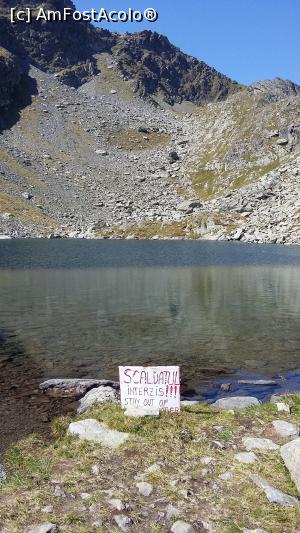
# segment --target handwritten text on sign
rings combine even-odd
[[[153,409],[157,408],[161,411],[180,412],[180,371],[178,366],[141,367],[139,366],[124,366],[119,368],[119,372],[121,399],[122,408],[146,408]]]

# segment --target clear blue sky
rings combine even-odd
[[[171,42],[187,53],[201,59],[239,82],[248,83],[262,79],[268,79],[277,76],[290,79],[300,84],[300,0],[145,0],[75,0],[76,6],[79,10],[103,7],[108,10],[132,8],[142,10],[149,7],[155,8],[159,13],[159,20],[154,23],[113,23],[102,25],[112,31],[123,32],[141,31],[146,28],[166,35]]]

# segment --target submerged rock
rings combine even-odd
[[[271,486],[267,481],[255,474],[250,476],[253,482],[260,488],[265,492],[267,498],[271,503],[275,503],[281,505],[286,505],[290,506],[299,505],[300,502],[295,498]]]
[[[85,420],[74,422],[69,425],[68,432],[69,435],[74,435],[78,436],[82,440],[86,440],[101,444],[108,447],[112,448],[116,448],[122,444],[128,439],[129,435],[128,433],[120,432],[109,428],[103,423],[101,423],[94,419],[85,419]]]
[[[102,386],[92,389],[88,392],[85,395],[79,402],[80,404],[77,411],[79,415],[85,412],[96,403],[104,403],[111,402],[116,403],[118,402],[118,398],[116,390],[112,387],[108,386]]]
[[[248,396],[238,396],[236,397],[222,398],[213,403],[212,406],[221,409],[236,409],[243,408],[254,405],[259,405],[260,403],[258,399],[254,397]]]
[[[118,388],[119,384],[116,382],[109,380],[81,379],[49,379],[38,386],[44,392],[52,396],[59,397],[69,397],[80,398],[90,390],[97,387],[104,386],[108,386]]]
[[[281,456],[284,462],[286,467],[289,471],[290,475],[296,486],[299,494],[300,494],[300,439],[296,439],[281,447]]]

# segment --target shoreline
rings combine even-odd
[[[51,434],[51,426],[55,417],[66,416],[75,416],[80,400],[85,395],[81,390],[76,392],[62,388],[55,389],[51,386],[44,388],[40,386],[42,376],[33,377],[29,370],[27,375],[24,370],[20,375],[17,368],[14,375],[10,370],[9,374],[11,381],[7,381],[7,372],[3,377],[3,394],[6,394],[6,402],[2,401],[0,407],[2,422],[2,430],[0,452],[0,459],[10,446],[15,444],[21,438],[25,438],[32,433],[36,433],[44,438]],[[208,406],[223,398],[229,399],[236,396],[241,397],[247,396],[254,397],[264,404],[268,402],[272,396],[288,394],[300,394],[300,372],[290,372],[293,383],[298,376],[299,385],[292,386],[283,377],[277,378],[265,375],[257,375],[235,371],[223,371],[221,376],[212,371],[211,376],[202,377],[197,388],[192,389],[186,384],[182,386],[181,401],[185,405],[197,403]],[[51,378],[44,382],[50,384],[55,381],[79,383],[85,381],[96,382],[92,387],[82,391],[92,390],[102,381],[112,384],[118,389],[118,383],[110,380],[101,380],[90,378],[65,378],[58,380]]]

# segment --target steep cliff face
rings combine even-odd
[[[4,48],[0,47],[0,109],[8,107],[12,102],[15,90],[19,83],[21,77],[20,73],[20,69],[16,59],[13,55]]]
[[[9,18],[9,11],[13,4],[10,0],[0,0],[0,45],[4,47],[22,59],[45,71],[57,73],[64,83],[77,87],[88,80],[99,71],[93,54],[110,53],[118,75],[130,81],[135,92],[141,97],[156,96],[171,104],[185,100],[198,104],[225,99],[229,95],[237,91],[240,86],[204,63],[183,53],[169,42],[167,38],[154,32],[148,31],[122,36],[93,26],[88,22],[78,22],[70,18],[64,22],[44,22],[33,20],[30,25],[22,22],[11,24]],[[68,0],[51,0],[43,4],[44,8],[61,11],[66,7],[75,8],[73,3]],[[19,0],[19,6],[35,8],[40,4],[35,0],[30,0],[27,4],[23,0]]]
[[[119,38],[118,42],[113,51],[120,72],[128,79],[133,80],[134,90],[141,96],[158,95],[171,104],[185,100],[198,104],[221,100],[234,93],[242,87],[238,84],[201,61],[182,53],[177,47],[173,46],[165,36],[149,31],[145,31],[135,34],[129,34]]]
[[[10,0],[0,0],[0,44],[17,55],[20,59],[24,59],[43,70],[51,72],[61,72],[61,75],[67,83],[77,86],[87,81],[96,71],[95,61],[92,54],[96,52],[108,51],[115,42],[114,36],[109,31],[95,29],[90,23],[75,21],[71,18],[64,22],[55,21],[47,22],[37,21],[33,19],[31,24],[19,23],[11,24],[8,16],[11,5]],[[43,5],[45,9],[61,11],[66,7],[75,8],[73,3],[68,0],[52,0]],[[25,4],[22,0],[17,5],[34,8],[38,6],[38,2],[34,1]]]

